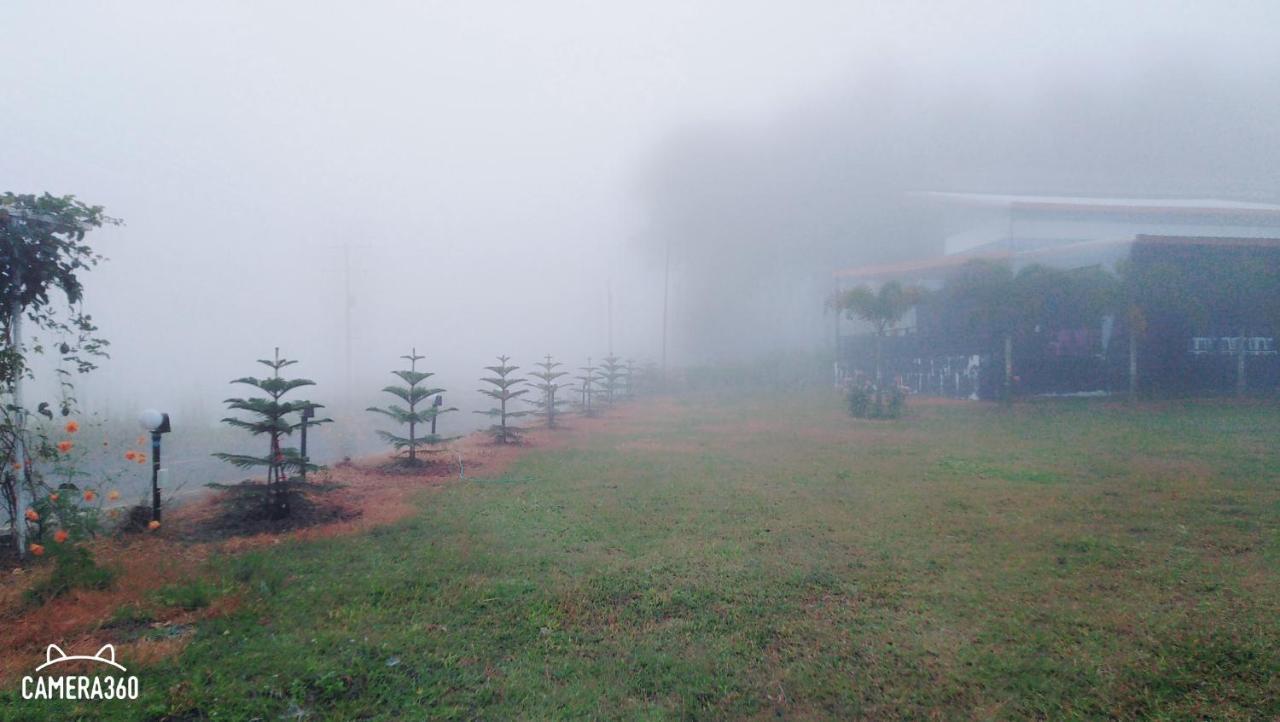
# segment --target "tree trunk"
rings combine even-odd
[[[1013,341],[1011,333],[1006,333],[1004,337],[1004,394],[1005,400],[1012,400],[1013,369]]]
[[[27,552],[27,540],[24,499],[24,492],[31,486],[30,469],[27,463],[25,440],[25,411],[23,407],[22,382],[22,372],[19,368],[13,378],[10,390],[13,409],[12,415],[14,440],[13,449],[14,460],[22,465],[21,471],[14,475],[13,498],[13,537],[19,559],[25,559]],[[22,306],[19,300],[15,298],[9,307],[9,337],[7,341],[10,349],[16,354],[21,354],[22,340],[21,336]],[[20,288],[21,280],[20,268],[14,268],[14,288]]]
[[[268,518],[275,520],[286,518],[289,514],[289,505],[283,477],[283,457],[278,433],[273,433],[271,439],[270,460],[267,481]]]
[[[1240,334],[1240,346],[1237,357],[1236,392],[1237,397],[1245,396],[1247,383],[1246,374],[1246,339],[1245,332],[1242,330]]]
[[[416,463],[416,425],[414,421],[410,419],[409,426],[409,458],[410,464]],[[412,405],[410,408],[410,414],[414,413]]]
[[[265,498],[266,513],[268,519],[278,519],[277,480],[276,464],[274,462],[268,466],[267,484]]]
[[[872,412],[876,417],[880,416],[883,408],[882,358],[882,347],[884,335],[884,330],[881,326],[877,331],[875,339],[875,380],[874,411]]]
[[[875,380],[878,392],[882,385],[882,346],[884,334],[882,330],[876,334],[875,351]]]
[[[19,507],[17,495],[20,482],[20,477],[16,474],[10,476],[5,472],[11,483],[7,483],[4,488],[4,502],[13,530],[13,538],[17,546],[17,554],[19,559],[24,558],[25,550],[22,535],[17,531],[23,519],[22,511]]]
[[[1128,365],[1128,392],[1131,400],[1136,398],[1138,382],[1138,345],[1137,334],[1135,330],[1131,328],[1129,334]]]

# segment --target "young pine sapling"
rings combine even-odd
[[[560,408],[566,404],[564,400],[557,398],[557,392],[572,385],[561,383],[557,380],[569,374],[568,372],[555,370],[563,363],[553,361],[552,355],[547,355],[544,361],[534,364],[542,370],[533,372],[531,376],[539,381],[532,386],[540,392],[540,397],[535,401],[529,401],[537,408],[533,413],[546,419],[547,428],[557,428],[557,419],[560,414]]]
[[[599,380],[598,367],[592,365],[591,358],[588,357],[586,366],[578,368],[584,373],[573,378],[579,382],[578,387],[579,401],[578,405],[583,415],[587,417],[594,417],[597,412],[593,404],[593,398],[596,394]]]
[[[634,397],[635,363],[633,359],[627,359],[625,367],[625,372],[623,378],[623,393],[625,398],[630,399]]]
[[[507,403],[527,393],[528,389],[518,389],[514,388],[527,382],[524,378],[510,376],[519,367],[508,364],[509,356],[498,356],[498,365],[484,367],[495,376],[482,378],[483,382],[490,384],[495,388],[478,390],[497,401],[499,405],[486,411],[476,411],[499,421],[489,429],[497,443],[504,444],[519,441],[520,430],[508,425],[508,420],[526,415],[528,411],[510,411]]]
[[[398,452],[407,452],[406,463],[411,466],[419,465],[418,451],[438,451],[434,447],[447,440],[436,434],[436,421],[439,415],[458,410],[453,407],[442,407],[442,394],[445,389],[428,387],[425,383],[434,373],[416,371],[416,363],[426,357],[416,354],[415,347],[409,355],[400,357],[410,362],[410,369],[392,371],[406,384],[386,386],[382,390],[400,399],[408,408],[393,403],[385,407],[368,407],[368,411],[384,415],[409,428],[407,437],[380,430],[376,432]],[[424,435],[419,433],[419,426],[430,425],[430,432]]]
[[[249,419],[230,417],[222,419],[223,423],[246,430],[253,436],[267,435],[269,442],[267,455],[262,457],[244,454],[215,453],[214,456],[241,468],[266,467],[267,475],[263,501],[267,516],[273,520],[288,517],[291,510],[289,472],[305,468],[312,470],[320,468],[305,461],[296,449],[282,447],[282,441],[305,423],[297,416],[306,408],[316,409],[323,406],[307,401],[282,401],[283,396],[298,388],[315,384],[307,379],[285,379],[280,376],[280,369],[298,362],[281,358],[277,347],[273,360],[259,360],[258,362],[272,369],[272,375],[264,378],[245,377],[234,380],[230,383],[249,385],[265,393],[266,397],[230,398],[225,401],[230,410],[247,412]],[[311,418],[305,422],[312,426],[333,421],[327,418],[321,419]]]
[[[612,405],[621,393],[622,387],[622,382],[625,372],[624,367],[620,358],[611,354],[603,359],[598,376],[600,389],[604,396],[604,401],[608,404]]]

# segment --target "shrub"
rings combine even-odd
[[[893,386],[887,390],[881,397],[883,404],[882,414],[881,418],[900,418],[905,411],[907,394],[905,389],[899,386]]]
[[[881,419],[894,419],[902,417],[906,406],[906,392],[903,388],[894,386],[881,390],[870,384],[851,384],[846,389],[846,401],[850,415],[856,418]]]
[[[870,415],[873,394],[870,385],[851,385],[846,391],[846,399],[850,415],[856,418],[868,418]]]
[[[110,586],[114,578],[114,572],[97,564],[91,552],[84,546],[61,544],[52,544],[47,547],[54,561],[53,570],[49,577],[35,584],[25,592],[25,599],[31,603],[42,603],[75,589],[104,589]]]

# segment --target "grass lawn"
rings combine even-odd
[[[916,404],[900,422],[854,421],[827,395],[740,398],[696,397],[640,402],[601,432],[576,434],[566,449],[532,450],[505,477],[462,481],[423,493],[416,517],[366,534],[302,543],[215,561],[210,594],[240,596],[237,611],[201,624],[180,657],[137,670],[144,698],[133,704],[90,703],[80,714],[224,719],[581,718],[1190,718],[1273,718],[1280,713],[1280,413],[1276,405],[1200,401],[1128,406],[1098,401],[1059,401],[1006,408],[982,404]],[[75,714],[75,708],[22,702],[6,689],[0,716]]]

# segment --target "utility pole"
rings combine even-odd
[[[667,340],[668,334],[668,319],[669,285],[671,245],[670,238],[668,235],[665,246],[663,300],[662,319],[661,358],[662,383],[665,386],[667,380],[668,366]]]
[[[841,370],[842,354],[840,334],[840,322],[843,311],[841,307],[841,285],[840,280],[837,276],[834,280],[834,288],[832,297],[833,319],[833,334],[832,338],[833,358],[833,385],[838,386],[842,383]]]
[[[350,243],[343,243],[344,273],[344,311],[345,355],[345,387],[344,391],[347,412],[351,413],[353,402],[352,375],[352,326],[351,313],[354,302],[351,291]]]

